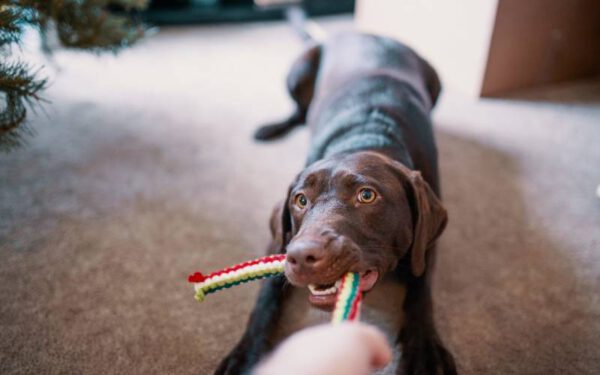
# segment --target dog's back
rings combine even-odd
[[[331,91],[340,89],[347,83],[361,76],[377,74],[386,74],[409,84],[421,94],[424,100],[428,99],[429,110],[435,103],[440,90],[440,85],[437,75],[427,62],[420,57],[409,47],[395,40],[386,37],[354,32],[336,34],[322,43],[316,92],[316,101],[319,97],[329,95]]]
[[[360,33],[346,33],[333,37],[321,45],[313,97],[308,109],[306,122],[312,130],[311,144],[307,161],[308,165],[322,158],[343,152],[353,152],[363,150],[382,150],[407,166],[421,171],[434,190],[438,191],[437,164],[435,146],[430,118],[430,113],[440,91],[440,83],[434,70],[410,48],[392,39]]]

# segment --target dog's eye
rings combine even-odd
[[[377,195],[375,191],[369,188],[364,188],[359,191],[358,196],[358,200],[360,203],[369,204],[375,201]]]
[[[300,208],[305,208],[308,202],[308,201],[305,195],[301,193],[296,195],[294,201],[296,205]]]

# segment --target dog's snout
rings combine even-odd
[[[308,277],[314,273],[323,271],[326,268],[339,256],[342,242],[336,241],[339,237],[336,231],[330,228],[313,226],[314,227],[303,230],[297,236],[287,247],[287,258],[288,266],[298,277]]]
[[[317,266],[324,256],[321,243],[314,241],[296,241],[287,246],[287,260],[292,266],[292,268],[296,271]]]

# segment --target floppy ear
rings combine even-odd
[[[281,201],[273,208],[270,219],[270,229],[272,236],[272,244],[270,250],[271,253],[284,253],[287,244],[291,238],[291,218],[288,206],[289,196],[291,189],[290,187],[285,200]]]
[[[409,185],[407,191],[412,210],[413,218],[413,241],[409,252],[411,255],[411,267],[413,275],[417,277],[421,276],[424,272],[426,267],[426,253],[434,244],[445,228],[447,223],[447,212],[434,192],[418,171],[407,171]]]

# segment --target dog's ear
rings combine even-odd
[[[409,253],[411,257],[411,267],[413,275],[417,277],[421,276],[425,270],[426,266],[426,253],[434,244],[445,228],[447,223],[447,212],[436,195],[428,184],[422,177],[420,172],[416,171],[407,170],[408,183],[406,188],[413,217],[413,239]]]
[[[286,199],[276,204],[272,211],[269,224],[272,237],[272,245],[269,250],[273,253],[284,253],[286,245],[290,241],[292,228],[290,212],[288,205],[291,188],[290,187]]]

